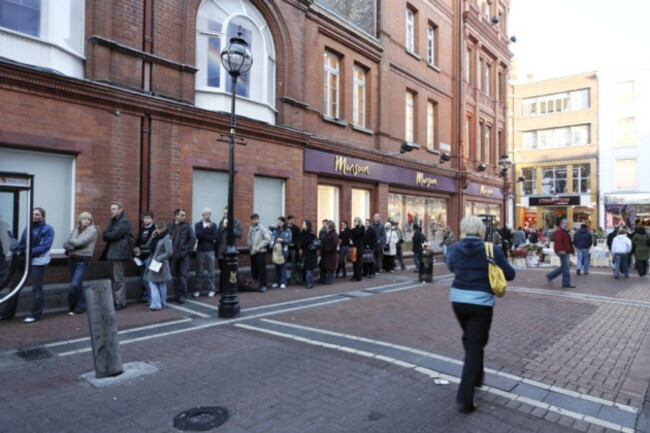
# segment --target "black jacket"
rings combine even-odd
[[[372,224],[366,229],[366,230],[364,234],[363,241],[364,248],[369,249],[374,249],[377,244],[377,236]]]
[[[302,230],[300,234],[299,241],[299,245],[302,250],[303,258],[304,262],[303,267],[304,270],[312,270],[316,269],[317,263],[317,259],[316,250],[310,250],[309,246],[317,236],[310,230]]]
[[[187,222],[182,222],[180,225],[180,230],[178,242],[176,242],[176,226],[173,221],[168,224],[168,231],[172,240],[173,250],[172,260],[179,260],[187,257],[194,247],[196,239],[193,229]]]
[[[412,239],[413,247],[412,245],[412,250],[415,254],[419,254],[422,252],[423,248],[422,244],[427,241],[426,236],[422,233],[423,232],[419,229],[414,232]]]
[[[131,223],[123,211],[121,214],[111,219],[108,224],[102,235],[103,239],[106,243],[104,250],[101,257],[110,260],[129,260],[133,258],[133,249],[135,243]]]
[[[218,238],[217,224],[212,223],[210,228],[204,227],[203,220],[201,220],[195,224],[195,235],[198,242],[197,245],[197,251],[205,252],[214,251],[215,247],[215,243]]]
[[[364,247],[364,240],[365,228],[362,224],[361,226],[351,228],[351,242],[358,250],[357,254],[361,254]]]

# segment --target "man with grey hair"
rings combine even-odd
[[[196,258],[197,266],[195,274],[195,288],[194,297],[199,297],[201,290],[207,286],[208,296],[211,297],[215,295],[214,277],[215,263],[215,243],[218,237],[217,225],[211,221],[212,210],[206,207],[202,211],[202,219],[195,224],[195,235],[197,239],[197,249]]]

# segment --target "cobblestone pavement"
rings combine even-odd
[[[221,406],[229,409],[229,420],[214,432],[567,432],[650,431],[646,401],[650,375],[650,339],[647,334],[650,317],[650,279],[634,277],[615,280],[607,268],[594,268],[588,276],[572,276],[576,289],[561,289],[559,282],[548,286],[543,274],[551,268],[520,270],[506,297],[498,300],[486,355],[486,385],[476,392],[477,413],[458,415],[453,404],[463,357],[459,330],[447,298],[451,279],[443,264],[436,264],[434,284],[419,284],[413,271],[400,271],[357,282],[337,280],[335,285],[304,288],[271,289],[266,293],[240,293],[242,317],[229,321],[217,319],[218,298],[203,297],[153,313],[136,303],[117,313],[121,355],[126,371],[135,363],[144,363],[155,372],[123,380],[101,379],[92,383],[80,377],[94,370],[86,316],[49,313],[39,322],[25,325],[20,319],[0,323],[0,432],[177,432],[172,420],[179,412],[199,406]]]

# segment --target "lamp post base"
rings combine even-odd
[[[237,257],[237,249],[233,246],[229,246],[225,254],[226,258],[225,269],[226,275],[224,281],[224,288],[219,303],[218,316],[223,319],[227,319],[239,317],[240,313],[240,306],[239,299],[237,295],[237,266],[238,262]]]

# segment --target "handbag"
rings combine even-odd
[[[356,262],[357,260],[357,248],[353,246],[354,247],[350,247],[348,254],[348,261],[352,262]]]
[[[272,253],[272,262],[277,265],[281,265],[285,263],[285,261],[283,251],[283,244],[279,242],[278,242],[273,246]]]
[[[488,274],[491,288],[495,296],[500,298],[505,296],[507,284],[503,270],[495,263],[493,251],[493,244],[489,242],[485,242],[486,257],[488,262]]]
[[[309,244],[308,248],[310,251],[314,251],[320,249],[322,245],[321,240],[317,238],[316,238]]]
[[[362,260],[363,263],[374,263],[374,251],[371,249],[365,249],[363,253]]]

